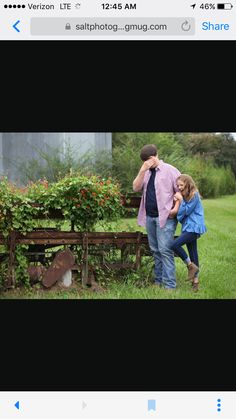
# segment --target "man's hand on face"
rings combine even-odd
[[[156,157],[154,156],[150,156],[152,157],[148,157],[150,158],[144,162],[140,170],[144,172],[145,171],[149,170],[151,168],[156,166]]]

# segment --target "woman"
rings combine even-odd
[[[176,239],[175,239],[171,249],[184,261],[188,269],[188,279],[192,281],[193,288],[194,292],[198,290],[199,282],[198,276],[199,270],[199,263],[197,247],[197,240],[201,235],[207,231],[204,220],[204,211],[198,190],[191,176],[183,174],[178,177],[176,182],[180,192],[175,192],[174,199],[179,201],[180,203],[177,215],[177,219],[182,225],[181,235]],[[189,255],[185,251],[182,246],[186,244]]]

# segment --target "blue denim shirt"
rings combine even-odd
[[[204,221],[204,211],[199,194],[197,191],[189,201],[183,200],[180,205],[177,216],[178,221],[182,224],[182,232],[186,231],[188,232],[192,232],[196,233],[200,235],[207,231]]]

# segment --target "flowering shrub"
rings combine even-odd
[[[23,232],[31,231],[35,225],[35,218],[39,210],[33,206],[32,205],[31,199],[27,196],[25,192],[9,182],[6,177],[0,179],[0,231],[6,238],[12,230],[20,230]]]
[[[37,226],[38,220],[36,219],[42,216],[49,220],[53,210],[59,210],[60,215],[64,216],[64,219],[70,220],[79,231],[92,231],[97,221],[102,219],[106,221],[118,219],[123,213],[122,199],[120,189],[120,185],[114,182],[111,178],[103,179],[97,176],[83,176],[79,174],[72,176],[67,176],[56,183],[48,184],[46,179],[31,183],[23,188],[18,188],[7,180],[6,176],[0,179],[0,231],[4,236],[7,239],[12,230],[17,230],[24,234],[33,230]],[[16,278],[16,283],[23,282],[28,285],[29,279],[27,272],[28,261],[25,255],[26,246],[22,245],[18,245],[15,252],[16,262],[15,270]],[[0,272],[0,283],[5,280],[5,273]]]
[[[88,231],[93,229],[96,222],[101,219],[106,220],[113,220],[119,218],[123,212],[121,193],[119,184],[113,182],[112,178],[104,179],[94,175],[90,176],[75,175],[65,177],[56,183],[48,184],[47,180],[40,180],[35,183],[30,183],[26,188],[16,188],[16,186],[8,182],[6,176],[0,180],[0,230],[6,235],[13,229],[24,232],[31,231],[35,226],[35,220],[39,213],[44,214],[49,219],[51,210],[60,210],[65,219],[71,220],[79,231]]]

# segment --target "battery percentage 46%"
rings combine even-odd
[[[214,10],[216,9],[216,5],[213,3],[203,3],[199,6],[201,9],[210,10]]]

